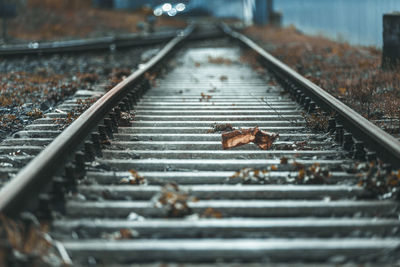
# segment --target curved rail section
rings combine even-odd
[[[146,80],[145,74],[150,71],[173,51],[181,41],[191,34],[194,29],[192,25],[182,31],[172,40],[154,57],[141,68],[136,71],[108,92],[94,104],[75,121],[64,131],[44,150],[36,157],[7,184],[0,190],[0,212],[9,216],[15,215],[19,211],[30,203],[29,199],[39,194],[45,187],[56,172],[63,167],[65,161],[82,143],[96,126],[107,114],[114,107],[138,84]]]
[[[268,69],[274,72],[286,86],[285,87],[302,103],[306,104],[311,107],[317,104],[326,112],[336,114],[336,119],[330,127],[341,130],[344,128],[350,132],[356,138],[362,140],[362,142],[352,141],[357,144],[358,148],[363,150],[364,144],[371,150],[369,155],[374,155],[375,151],[377,155],[386,162],[391,163],[393,167],[400,168],[400,142],[395,138],[378,127],[363,117],[355,111],[328,93],[320,87],[313,83],[296,72],[288,66],[270,54],[250,39],[244,35],[234,31],[225,24],[222,24],[221,27],[224,32],[233,38],[239,41],[259,54],[264,64],[268,65]]]

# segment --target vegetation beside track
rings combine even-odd
[[[143,25],[146,21],[146,17],[152,10],[126,11],[119,11],[93,8],[90,0],[55,1],[51,0],[29,0],[24,4],[20,4],[17,17],[9,21],[9,33],[11,40],[18,41],[46,41],[92,37],[102,37],[108,35],[112,35],[126,33],[134,33],[139,31],[138,25]],[[186,23],[182,20],[163,16],[157,19],[155,24],[155,28],[180,28],[185,27]]]
[[[387,71],[381,70],[381,50],[371,47],[352,46],[347,43],[338,42],[319,36],[311,36],[303,34],[293,27],[280,29],[269,27],[258,27],[254,26],[246,29],[244,33],[261,43],[266,50],[287,64],[295,70],[333,95],[370,120],[375,122],[390,133],[399,134],[400,128],[400,73],[398,69]]]

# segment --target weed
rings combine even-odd
[[[326,132],[328,129],[329,123],[328,125],[329,118],[326,116],[320,111],[317,111],[319,112],[309,114],[303,112],[302,115],[306,122],[306,127],[314,131],[321,132]]]
[[[33,119],[37,119],[45,117],[42,111],[36,108],[32,110],[28,112],[27,111],[27,115]]]
[[[57,118],[53,120],[53,123],[60,125],[60,129],[64,129],[74,122],[79,116],[83,113],[97,101],[97,100],[96,96],[92,98],[83,99],[79,99],[75,102],[78,104],[78,107],[74,108],[72,111],[68,112],[66,117],[64,118]]]
[[[381,51],[375,48],[352,46],[348,44],[339,43],[319,36],[315,37],[302,34],[292,27],[280,29],[268,27],[250,27],[244,32],[264,42],[269,52],[287,64],[295,70],[336,97],[368,119],[372,120],[390,118],[390,119],[380,123],[384,129],[393,129],[393,127],[385,127],[383,124],[400,121],[400,76],[399,67],[392,70],[385,71],[381,69]],[[311,122],[317,118],[310,118]],[[398,133],[400,127],[396,127]],[[311,124],[315,126],[319,123]]]
[[[400,170],[394,171],[389,170],[385,168],[381,162],[372,162],[368,163],[361,163],[357,165],[357,169],[359,178],[358,186],[362,186],[375,195],[381,198],[399,197],[400,181]]]

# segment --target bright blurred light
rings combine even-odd
[[[34,49],[38,49],[39,47],[39,43],[37,42],[30,42],[28,45],[28,47]]]
[[[180,3],[175,6],[177,7],[175,7],[178,12],[181,12],[185,10],[186,9],[186,5],[184,3]]]
[[[170,11],[169,10],[167,14],[170,16],[174,16],[178,13],[176,9],[174,8],[173,7]]]
[[[164,13],[163,12],[162,8],[156,8],[153,13],[154,13],[155,16],[160,16]]]
[[[172,5],[169,3],[165,3],[164,5],[163,3],[162,9],[164,12],[168,12],[172,9]]]

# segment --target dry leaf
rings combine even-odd
[[[252,142],[258,145],[261,149],[265,150],[270,149],[273,143],[279,136],[279,134],[262,131],[257,127],[254,128],[237,130],[225,133],[222,134],[222,141],[223,149],[228,149],[243,145]]]
[[[200,216],[200,217],[205,218],[214,218],[221,219],[223,217],[221,212],[217,211],[210,207],[206,209]]]
[[[228,77],[224,75],[220,76],[220,81],[223,81],[221,82],[228,80]]]
[[[155,206],[163,209],[166,213],[167,217],[183,217],[190,214],[191,210],[187,202],[194,200],[188,193],[181,190],[178,185],[172,183],[164,186],[160,194],[158,194],[153,198],[155,202]]]
[[[128,184],[137,185],[146,184],[147,180],[143,177],[139,175],[137,171],[133,170],[129,170],[129,171],[131,175],[129,178],[123,178],[118,182],[121,184]]]

